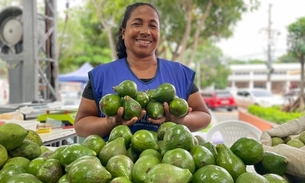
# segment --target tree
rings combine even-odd
[[[159,48],[159,53],[163,53],[167,49],[171,54],[171,60],[176,60],[189,66],[193,61],[194,56],[186,59],[184,54],[186,50],[190,49],[193,53],[197,51],[198,45],[203,44],[209,40],[216,41],[222,38],[229,38],[233,33],[234,27],[239,20],[241,19],[242,13],[253,10],[259,6],[259,2],[255,0],[249,2],[242,0],[230,0],[226,1],[218,0],[208,0],[204,1],[200,0],[165,0],[161,1],[155,0],[150,0],[160,9],[162,29],[162,43]]]
[[[288,109],[291,111],[297,108],[298,108],[299,112],[304,110],[304,66],[305,46],[305,17],[302,18],[300,18],[295,22],[293,23],[288,26],[288,38],[287,36],[288,51],[295,56],[299,60],[301,68],[300,89],[299,97]]]
[[[194,69],[196,72],[196,78],[195,78],[197,86],[201,88],[205,88],[211,86],[212,84],[215,88],[219,89],[223,89],[227,87],[227,77],[228,77],[230,73],[230,69],[227,64],[222,61],[222,51],[217,47],[208,41],[206,44],[199,47],[194,57],[196,61],[194,65]],[[193,54],[188,50],[187,54],[185,55],[189,56],[187,55]]]
[[[288,52],[287,54],[283,55],[282,56],[278,58],[278,62],[281,63],[295,63],[299,62],[298,58],[295,56],[290,52],[290,53]]]

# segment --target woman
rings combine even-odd
[[[152,5],[145,3],[136,3],[127,7],[118,33],[117,54],[119,59],[107,64],[100,65],[89,72],[89,81],[83,93],[76,117],[74,126],[78,136],[85,137],[92,134],[97,134],[106,139],[114,127],[121,124],[128,125],[133,133],[140,129],[147,129],[157,131],[160,124],[166,121],[170,121],[187,126],[192,131],[197,131],[208,126],[211,120],[211,116],[207,107],[203,101],[197,87],[194,83],[195,72],[180,63],[161,59],[156,56],[156,51],[160,38],[160,23],[158,11]],[[189,105],[189,110],[187,115],[183,117],[176,117],[170,114],[169,110],[168,103],[164,103],[165,116],[158,120],[147,118],[145,109],[143,110],[140,118],[135,117],[127,121],[121,117],[124,111],[123,107],[120,107],[116,116],[104,116],[99,109],[99,102],[102,97],[109,93],[115,93],[112,88],[125,80],[133,80],[137,85],[139,91],[146,91],[152,89],[156,89],[161,83],[170,83],[175,86],[177,96],[186,99]]]

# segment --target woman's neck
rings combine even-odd
[[[127,61],[130,68],[137,77],[143,79],[153,78],[155,76],[157,69],[158,62],[156,57],[153,57],[141,59],[137,59],[137,60],[131,57],[127,57]]]
[[[126,59],[128,63],[131,68],[135,68],[141,70],[145,70],[149,68],[149,67],[153,67],[157,65],[157,58],[156,56],[152,56],[143,58],[139,58],[131,57],[128,56]]]

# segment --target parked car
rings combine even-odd
[[[243,89],[237,89],[235,97],[235,100],[238,107],[240,107],[247,108],[247,107],[252,105],[256,105],[264,107],[278,106],[282,106],[284,103],[284,101],[282,97],[274,95],[274,94],[266,89],[260,88],[254,88],[252,89],[247,88]]]
[[[231,111],[234,109],[236,109],[236,105],[234,97],[230,91],[228,90],[214,90],[210,91],[201,91],[202,97],[207,106],[212,110],[213,110],[220,108],[224,108],[228,110],[226,111]]]

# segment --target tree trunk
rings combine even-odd
[[[96,0],[91,0],[92,4],[94,4],[95,7],[98,13],[98,16],[100,21],[102,25],[105,29],[106,30],[109,43],[110,47],[112,60],[116,60],[117,58],[116,51],[116,47],[114,42],[113,35],[111,30],[112,26],[107,24],[103,16],[102,7],[105,7],[102,5],[106,2],[103,0],[102,0],[100,4],[98,4]]]
[[[180,62],[184,64],[185,64],[184,58],[184,54],[186,50],[188,38],[189,38],[191,30],[191,26],[193,17],[192,12],[192,0],[187,0],[187,2],[183,3],[182,3],[186,10],[187,20],[185,29],[183,37],[180,43],[179,49],[176,50],[175,54],[173,54],[173,60],[175,60],[179,59]],[[176,53],[180,52],[179,53],[179,54]]]
[[[294,112],[296,110],[300,111],[298,112],[303,112],[304,110],[304,56],[302,53],[299,57],[299,59],[301,66],[300,83],[300,90],[298,98],[294,101],[282,107],[282,111],[289,112]]]
[[[208,4],[204,13],[203,16],[199,22],[199,23],[194,36],[194,40],[193,47],[190,58],[188,62],[189,67],[193,62],[198,46],[198,43],[201,30],[205,23],[205,22],[209,15],[211,7],[212,7],[213,3],[213,1],[211,0],[209,0]]]
[[[299,96],[300,94],[300,100],[299,111],[303,111],[304,109],[304,56],[302,53],[299,58],[300,60],[299,59],[301,66],[301,75],[300,82],[301,80],[300,87],[300,91]]]

